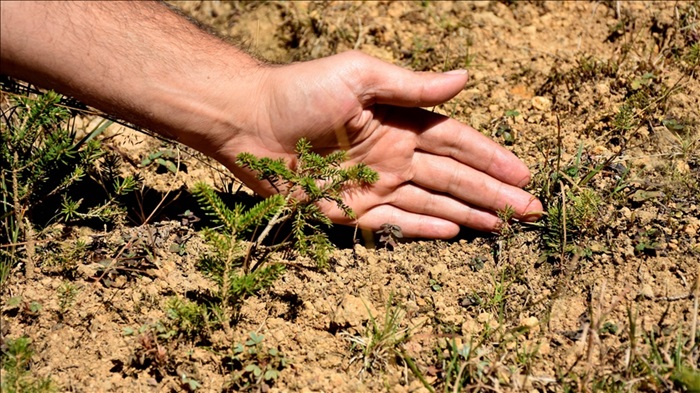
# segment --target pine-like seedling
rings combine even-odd
[[[211,187],[203,183],[198,183],[193,191],[203,209],[217,226],[203,230],[204,235],[213,250],[201,258],[199,267],[218,284],[214,296],[221,304],[212,305],[212,314],[218,317],[225,329],[238,310],[243,300],[270,286],[284,272],[284,264],[272,261],[271,251],[277,249],[294,250],[301,255],[313,257],[321,267],[327,265],[333,246],[321,226],[332,226],[331,221],[316,204],[322,201],[332,201],[349,217],[354,218],[355,214],[350,207],[343,202],[342,196],[349,188],[366,186],[377,181],[379,175],[364,164],[358,164],[347,167],[340,166],[346,159],[346,152],[334,152],[324,157],[312,151],[309,142],[303,139],[296,144],[297,166],[292,170],[282,159],[258,158],[245,152],[237,156],[237,164],[256,172],[259,179],[269,181],[279,192],[246,209],[241,203],[228,207]],[[285,222],[291,223],[291,232],[275,246],[266,248],[263,243],[274,227]]]
[[[83,203],[83,199],[72,199],[76,195],[81,195],[76,187],[87,178],[94,174],[97,161],[103,158],[106,163],[108,157],[96,138],[111,122],[103,122],[85,137],[79,139],[71,123],[72,113],[61,104],[61,96],[50,91],[36,96],[18,96],[10,100],[10,106],[2,111],[0,123],[0,230],[0,244],[19,245],[0,249],[0,283],[8,267],[21,258],[26,258],[28,275],[33,269],[32,256],[34,239],[42,228],[53,222],[86,219],[110,220],[123,213],[114,196],[97,203]],[[107,184],[115,189],[112,195],[124,194],[134,188],[136,183],[132,177],[121,178],[115,169],[109,178],[98,179],[98,183]]]

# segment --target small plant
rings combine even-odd
[[[489,361],[483,358],[487,351],[472,341],[459,346],[454,340],[450,340],[442,359],[442,368],[441,379],[445,386],[445,391],[460,392],[465,386],[476,385],[481,378],[488,374],[491,365]]]
[[[14,316],[19,316],[24,321],[28,323],[36,319],[44,308],[41,303],[34,301],[28,301],[19,296],[15,296],[10,298],[9,298],[2,308],[3,313]]]
[[[534,361],[538,355],[539,349],[536,344],[528,344],[521,333],[527,329],[519,328],[506,329],[500,328],[493,330],[487,325],[480,334],[469,337],[468,341],[464,342],[453,339],[439,341],[437,351],[438,361],[436,387],[442,386],[444,392],[463,392],[480,391],[479,387],[489,386],[493,384],[509,390],[518,390],[522,388],[518,379],[524,375],[528,375]]]
[[[178,171],[176,163],[178,160],[178,152],[174,150],[170,149],[161,149],[149,154],[141,161],[140,166],[143,167],[147,167],[153,164],[157,164],[159,168],[162,167],[174,174]]]
[[[323,201],[331,201],[349,217],[354,218],[354,213],[342,200],[343,193],[350,187],[372,184],[377,180],[377,174],[364,164],[358,164],[345,168],[340,165],[347,157],[344,151],[335,152],[323,157],[311,151],[311,145],[303,139],[297,143],[298,164],[294,170],[289,169],[285,161],[266,158],[258,158],[246,153],[239,154],[237,164],[257,172],[259,179],[269,181],[280,193],[267,198],[247,210],[240,203],[231,208],[226,205],[210,187],[202,183],[195,186],[194,193],[207,214],[219,227],[204,230],[204,236],[212,246],[212,252],[201,259],[200,266],[217,284],[218,289],[214,295],[219,303],[211,308],[213,314],[228,332],[230,323],[243,300],[270,286],[284,272],[284,265],[274,261],[270,255],[272,250],[284,248],[313,257],[319,266],[326,266],[333,246],[319,225],[332,226],[330,219],[323,214],[316,203]],[[274,227],[285,222],[291,222],[291,232],[276,246],[267,249],[262,244]]]
[[[76,297],[81,288],[69,281],[65,281],[58,289],[59,309],[59,318],[63,318],[73,305]]]
[[[635,238],[635,252],[642,254],[652,255],[652,256],[656,254],[656,251],[659,247],[659,243],[657,239],[659,235],[657,230],[653,228],[645,231],[640,231]]]
[[[0,385],[2,392],[13,393],[21,393],[26,392],[37,393],[52,392],[56,390],[54,384],[50,378],[43,378],[34,376],[31,371],[32,357],[34,352],[31,346],[31,340],[27,337],[22,337],[15,339],[5,339],[0,346],[0,356],[2,372],[2,378]]]
[[[280,352],[278,348],[268,348],[263,345],[264,336],[250,331],[249,338],[244,344],[238,343],[233,346],[230,365],[232,373],[225,391],[259,391],[263,392],[268,391],[278,378],[280,373],[289,363],[285,356]]]
[[[0,205],[0,220],[3,229],[0,233],[0,244],[11,244],[0,249],[0,265],[13,265],[22,258],[26,261],[26,274],[31,276],[35,267],[36,240],[41,236],[41,230],[53,222],[80,219],[96,219],[106,221],[117,219],[122,212],[116,198],[130,191],[137,185],[133,177],[122,178],[117,171],[118,158],[104,152],[97,138],[111,123],[104,121],[85,137],[78,139],[76,131],[68,126],[72,113],[60,104],[62,96],[50,91],[44,94],[28,97],[17,97],[9,108],[3,112],[0,124],[0,195],[3,201]],[[77,188],[93,175],[98,178],[101,185],[109,185],[108,198],[99,202],[91,201],[87,203]],[[96,162],[103,158],[104,169],[98,173],[95,169]]]
[[[176,331],[166,328],[162,323],[158,322],[154,324],[147,324],[142,326],[138,329],[137,344],[131,356],[129,363],[132,367],[139,369],[149,369],[151,373],[158,379],[162,379],[165,375],[175,373],[175,367],[172,360],[171,347],[167,345],[175,335]],[[132,329],[128,328],[124,330],[124,336],[130,336],[137,333]]]
[[[37,247],[37,251],[46,256],[42,262],[42,271],[51,274],[59,274],[65,277],[74,277],[78,264],[87,257],[88,247],[86,243],[81,240],[77,240],[73,243],[65,241],[61,242],[50,240]]]
[[[375,316],[370,313],[368,325],[362,335],[351,335],[347,333],[343,333],[344,338],[351,343],[351,351],[357,354],[351,358],[350,363],[360,362],[361,366],[359,370],[360,375],[366,372],[372,373],[386,370],[390,363],[401,357],[408,363],[412,361],[404,356],[403,345],[410,337],[411,329],[401,326],[406,311],[399,305],[391,305],[392,300],[390,296],[383,321],[378,322]]]
[[[257,244],[261,244],[272,227],[288,220],[292,223],[291,236],[294,242],[293,248],[303,255],[311,255],[322,267],[326,264],[332,247],[325,234],[317,223],[330,227],[333,223],[320,210],[316,203],[324,201],[333,202],[349,218],[354,219],[355,215],[351,208],[343,202],[342,196],[349,188],[369,186],[378,180],[378,174],[363,163],[356,164],[346,168],[340,166],[348,158],[345,151],[336,151],[324,157],[312,151],[312,145],[303,137],[296,145],[295,149],[298,156],[298,162],[295,170],[290,170],[282,159],[258,158],[246,153],[239,154],[237,164],[250,169],[258,174],[258,179],[267,181],[284,194],[284,201],[258,237]]]
[[[168,324],[172,329],[177,331],[184,336],[192,338],[202,334],[204,330],[209,328],[209,318],[208,311],[205,306],[196,303],[188,300],[177,297],[171,297],[166,304],[166,313],[168,317]]]
[[[549,257],[572,253],[579,253],[582,249],[580,241],[586,233],[595,231],[597,221],[600,198],[596,192],[588,188],[582,188],[577,192],[570,190],[565,192],[560,200],[553,203],[548,207],[545,225],[546,229],[543,235],[545,250],[544,256]]]
[[[514,144],[516,139],[516,133],[511,124],[513,119],[514,119],[521,114],[518,111],[513,109],[514,110],[507,110],[503,116],[499,119],[493,121],[496,125],[495,127],[494,136],[503,138],[504,144],[510,146]]]
[[[502,238],[508,238],[514,234],[514,230],[512,224],[512,219],[515,214],[515,210],[511,205],[506,205],[504,209],[496,211],[497,215],[501,222],[501,225],[499,233]]]
[[[540,260],[546,260],[558,257],[561,262],[566,255],[579,254],[585,248],[583,244],[587,234],[594,233],[599,224],[598,220],[600,206],[602,201],[601,192],[590,187],[591,180],[603,170],[611,162],[613,157],[596,164],[585,162],[583,152],[583,145],[581,144],[571,162],[567,164],[562,164],[560,151],[556,164],[549,167],[549,171],[543,172],[539,176],[545,176],[542,199],[546,209],[545,220],[541,223],[534,224],[534,226],[542,228],[543,251]]]
[[[697,69],[700,64],[700,42],[696,42],[690,46],[687,53],[685,54],[684,59],[688,64],[690,69]]]
[[[380,236],[378,240],[379,245],[384,247],[390,250],[394,250],[403,236],[401,228],[397,225],[385,223],[379,228],[381,229],[375,233]]]

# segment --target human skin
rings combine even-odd
[[[421,108],[438,105],[459,94],[469,77],[463,69],[447,73],[415,73],[354,51],[311,61],[280,66],[266,64],[200,29],[159,2],[0,2],[0,72],[74,97],[87,104],[188,145],[218,160],[251,188],[265,197],[274,192],[270,185],[257,180],[252,173],[234,164],[238,153],[248,152],[260,157],[282,158],[295,165],[294,147],[298,139],[305,136],[320,154],[345,148],[351,163],[363,162],[379,173],[379,181],[370,187],[347,193],[344,201],[355,210],[357,221],[352,221],[330,203],[321,207],[334,222],[376,230],[386,223],[400,226],[406,237],[453,238],[463,226],[483,231],[496,231],[501,224],[496,212],[512,206],[515,219],[530,220],[538,219],[543,205],[523,188],[530,179],[530,171],[515,155],[467,125]]]

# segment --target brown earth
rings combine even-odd
[[[302,258],[289,260],[287,272],[269,291],[246,301],[231,338],[213,332],[211,345],[181,340],[164,349],[177,372],[156,373],[154,367],[133,367],[140,345],[139,327],[165,319],[166,298],[201,292],[213,284],[195,268],[199,256],[207,246],[190,225],[182,225],[177,215],[187,209],[186,190],[201,179],[215,185],[228,178],[217,165],[181,151],[186,170],[173,174],[125,166],[125,171],[141,171],[152,194],[145,194],[147,216],[164,192],[180,201],[154,215],[157,223],[144,226],[122,225],[108,232],[87,228],[70,228],[65,242],[81,239],[111,255],[150,250],[148,267],[139,266],[139,273],[118,275],[109,287],[93,281],[101,256],[79,261],[76,278],[52,274],[49,263],[40,266],[38,278],[27,282],[19,272],[9,281],[3,296],[38,302],[43,308],[36,315],[6,308],[2,316],[3,337],[30,336],[36,351],[31,371],[40,376],[50,376],[61,391],[183,391],[182,373],[200,382],[200,391],[220,391],[228,378],[216,342],[243,342],[251,331],[265,335],[265,344],[278,347],[291,362],[271,389],[275,391],[427,391],[402,360],[387,354],[385,366],[363,371],[348,338],[364,334],[372,313],[379,325],[396,304],[404,311],[398,326],[410,329],[410,337],[400,346],[438,391],[444,389],[441,357],[452,338],[459,345],[484,339],[474,364],[484,361],[483,380],[475,378],[469,390],[533,391],[610,390],[620,380],[625,391],[682,391],[663,370],[655,383],[629,377],[630,357],[647,352],[650,331],[671,349],[677,337],[685,337],[685,362],[698,368],[697,319],[697,293],[700,255],[699,166],[700,83],[696,74],[670,55],[679,14],[698,4],[675,2],[623,2],[618,16],[614,2],[319,2],[214,3],[176,2],[186,12],[255,54],[274,62],[299,61],[356,49],[410,69],[438,71],[467,67],[472,80],[457,98],[436,108],[508,145],[533,171],[532,193],[545,195],[550,170],[557,163],[558,121],[561,135],[561,165],[571,165],[581,147],[581,159],[589,169],[613,156],[614,160],[592,179],[590,185],[604,199],[581,239],[582,256],[543,259],[542,230],[514,223],[512,236],[465,233],[453,241],[406,241],[391,251],[366,244],[352,246],[352,231],[340,229],[333,235],[341,245],[328,269],[317,269],[312,261]],[[631,82],[649,72],[660,90],[676,85],[645,123],[623,135],[616,135],[610,124],[629,95]],[[111,144],[137,163],[162,143],[122,127],[113,127]],[[80,287],[71,306],[64,310],[59,293],[67,280]],[[189,237],[181,254],[170,250],[176,236]],[[662,123],[673,118],[687,126],[676,134]],[[616,61],[620,70],[613,75],[599,69]],[[637,350],[630,342],[631,327],[639,345]],[[624,177],[613,168],[630,169]]]

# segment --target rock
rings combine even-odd
[[[93,263],[88,265],[78,264],[76,268],[78,275],[82,278],[88,278],[97,276],[98,270],[105,267],[97,263]]]
[[[465,321],[461,326],[461,331],[463,336],[468,337],[475,335],[480,332],[481,328],[481,326],[475,321],[470,317],[467,317]]]
[[[610,94],[610,88],[608,84],[606,83],[600,83],[595,86],[595,91],[598,96],[604,97],[608,97]]]
[[[394,393],[408,393],[408,389],[407,387],[400,384],[396,384],[391,388],[391,392]]]
[[[416,358],[420,357],[420,354],[423,349],[423,346],[419,343],[415,341],[409,341],[404,344],[404,348],[407,354],[414,358]]]
[[[487,312],[483,313],[482,313],[477,316],[477,321],[483,326],[488,326],[493,329],[497,329],[500,325],[496,319],[491,313],[485,313]]]
[[[331,322],[337,326],[358,327],[370,319],[370,314],[375,318],[379,317],[377,311],[371,303],[366,299],[348,294],[346,294],[341,301],[335,312]]]
[[[520,321],[520,326],[528,328],[530,332],[535,332],[539,331],[539,320],[535,317],[525,317],[527,318],[522,318]]]
[[[477,321],[481,323],[485,323],[493,319],[492,315],[489,313],[482,313],[478,315],[477,320]]]
[[[624,207],[620,209],[620,213],[628,220],[631,220],[632,216],[632,212],[629,208],[625,207]]]
[[[410,320],[410,326],[415,329],[419,329],[430,324],[430,319],[425,316],[420,316]]]
[[[653,211],[641,209],[639,209],[634,212],[634,214],[638,221],[641,225],[646,225],[650,223],[658,217],[658,215],[657,211]]]
[[[332,374],[329,379],[330,386],[332,386],[336,388],[336,389],[342,386],[346,386],[346,377],[344,374],[342,375],[338,373],[334,374]]]
[[[429,393],[429,392],[425,387],[422,382],[418,379],[414,379],[409,385],[408,390],[409,392],[418,393]]]
[[[441,262],[440,262],[435,265],[429,268],[430,277],[434,279],[438,279],[446,273],[447,273],[448,269],[446,264]]]
[[[472,14],[473,19],[475,23],[479,26],[501,26],[505,25],[505,21],[497,16],[491,12],[480,12]]]
[[[531,26],[527,26],[521,29],[522,32],[527,35],[533,35],[537,33],[537,27],[534,25],[529,25]]]
[[[653,299],[654,297],[654,293],[651,285],[647,283],[648,284],[643,284],[639,292],[639,296],[642,297],[649,299]]]
[[[695,237],[697,234],[700,227],[700,220],[696,218],[692,217],[688,218],[688,223],[685,227],[683,231],[691,237]]]
[[[534,96],[531,101],[533,108],[540,111],[548,111],[552,108],[552,104],[551,100],[545,97],[539,96]]]

